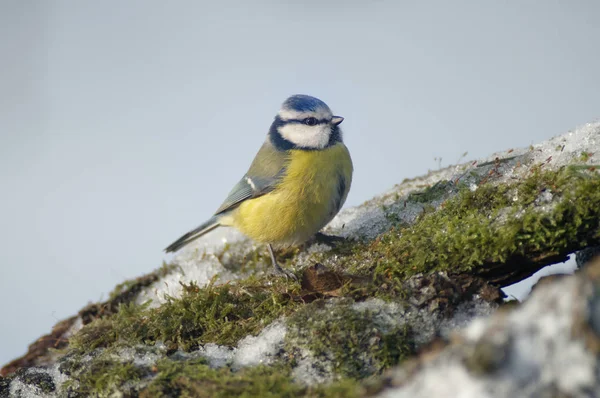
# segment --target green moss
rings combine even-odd
[[[336,397],[359,397],[365,389],[358,381],[343,379],[333,383],[309,387],[293,381],[290,368],[284,365],[264,366],[257,366],[234,371],[227,367],[215,369],[210,367],[205,359],[199,358],[186,360],[162,359],[149,368],[137,367],[132,362],[120,362],[109,359],[110,355],[104,353],[90,362],[85,370],[76,377],[77,382],[70,381],[64,385],[62,391],[70,396],[85,396],[108,397],[118,391],[130,396],[137,396],[141,398],[180,397],[294,397],[301,396],[331,398]]]
[[[125,393],[125,396],[138,396],[142,398],[179,397],[296,397],[300,396],[329,398],[342,397],[360,397],[368,389],[373,390],[373,386],[365,385],[350,379],[343,379],[332,383],[309,387],[293,381],[289,367],[283,366],[258,366],[234,371],[229,368],[212,369],[203,358],[183,360],[162,359],[150,368],[138,367],[128,361],[124,363],[106,359],[106,354],[101,358],[93,360],[85,371],[78,375],[76,383],[72,380],[63,385],[61,392],[69,396],[80,396],[111,397],[118,392]]]
[[[350,299],[341,299],[336,301],[318,300],[297,311],[288,321],[288,332],[286,336],[286,349],[290,352],[298,348],[308,349],[318,363],[333,363],[335,375],[356,379],[360,379],[374,375],[389,367],[397,364],[405,357],[415,351],[407,326],[387,325],[380,320],[380,314],[376,311],[366,310],[357,310],[353,308],[354,301]]]
[[[590,158],[592,154],[593,153],[587,152],[582,152],[580,156],[580,160],[583,162],[587,162]]]
[[[135,389],[135,385],[141,380],[150,376],[151,372],[149,369],[135,365],[129,361],[120,361],[113,351],[109,350],[105,350],[99,354],[86,358],[80,353],[71,353],[70,357],[67,362],[78,364],[74,367],[69,365],[70,369],[69,376],[72,377],[61,386],[61,395],[78,397],[80,396],[109,397],[117,390],[124,392],[129,389]]]
[[[172,396],[189,397],[253,397],[296,396],[302,391],[302,387],[291,382],[288,370],[271,367],[261,366],[245,369],[234,373],[228,368],[212,369],[207,365],[205,360],[201,359],[186,361],[175,361],[167,359],[158,362],[156,367],[157,375],[149,385],[140,393],[140,397],[168,397]]]
[[[83,393],[102,396],[122,386],[127,380],[145,380],[148,384],[141,396],[357,396],[365,392],[365,385],[357,381],[371,376],[401,361],[414,350],[410,329],[381,324],[377,312],[353,310],[354,300],[348,299],[319,300],[307,305],[301,301],[305,294],[297,284],[280,279],[250,277],[245,280],[218,286],[212,283],[205,287],[185,285],[181,299],[168,298],[166,303],[157,308],[119,301],[118,310],[86,326],[70,340],[71,349],[82,355],[103,347],[108,352],[123,345],[148,344],[163,340],[169,349],[193,350],[205,342],[233,346],[244,336],[257,334],[267,325],[281,316],[289,316],[285,350],[292,355],[302,347],[323,363],[333,363],[333,371],[340,379],[334,384],[309,388],[293,382],[289,363],[245,369],[235,372],[227,368],[211,369],[203,360],[181,361],[166,359],[159,362],[155,369],[140,369],[104,356],[93,359],[93,372],[73,370]],[[446,182],[434,185],[420,194],[410,196],[408,200],[427,205],[433,200],[441,200],[459,191],[437,209],[425,205],[423,214],[412,225],[400,224],[391,210],[388,217],[396,226],[373,241],[340,243],[332,252],[312,254],[311,262],[325,260],[363,278],[377,283],[348,283],[340,290],[341,294],[356,298],[378,297],[402,302],[403,293],[398,283],[415,274],[441,270],[453,272],[479,272],[489,264],[503,263],[516,256],[531,259],[565,253],[600,241],[600,175],[589,171],[589,166],[564,168],[557,171],[543,171],[540,166],[532,168],[530,177],[513,184],[482,184],[474,191]],[[224,265],[246,271],[269,262],[263,249],[242,250],[230,245],[216,256]],[[135,284],[125,284],[117,289],[114,299],[137,288]],[[296,252],[288,251],[282,257],[291,260]]]
[[[167,302],[157,308],[149,308],[132,304],[121,305],[118,312],[114,315],[101,321],[96,321],[87,326],[79,333],[73,337],[71,346],[88,351],[96,347],[105,347],[121,343],[133,344],[137,343],[152,344],[157,341],[165,342],[169,347],[190,350],[196,348],[199,344],[211,342],[224,345],[235,345],[239,339],[250,334],[257,334],[263,327],[279,317],[291,313],[300,304],[293,299],[293,294],[299,287],[295,284],[281,280],[271,284],[266,278],[251,277],[241,282],[217,286],[212,283],[202,289],[193,284],[184,286],[184,293],[180,299],[167,298]]]
[[[304,396],[329,398],[338,397],[360,397],[363,389],[358,382],[346,379],[330,384],[313,387],[308,387],[297,383],[292,379],[289,368],[284,366],[259,366],[243,369],[235,372],[228,368],[211,369],[202,358],[189,361],[175,361],[167,359],[159,362],[156,367],[157,374],[150,384],[140,392],[140,398],[161,397],[292,397]]]
[[[88,371],[79,376],[78,380],[80,384],[74,391],[90,396],[108,397],[116,390],[122,390],[123,385],[128,382],[135,383],[147,375],[149,371],[137,367],[131,363],[123,363],[107,360],[97,360],[93,362]]]
[[[541,171],[539,167],[532,169],[532,175],[520,183],[499,185],[485,184],[474,191],[464,189],[459,194],[443,203],[439,210],[425,214],[411,226],[393,229],[372,242],[355,247],[349,265],[354,273],[374,273],[401,280],[416,273],[443,270],[454,272],[465,272],[487,263],[503,263],[512,256],[534,257],[555,255],[573,248],[585,247],[589,241],[599,237],[600,203],[600,176],[596,173],[588,173],[567,168],[556,171]],[[545,191],[552,195],[552,202],[547,204],[548,209],[541,211],[537,202]]]
[[[117,339],[117,334],[115,329],[113,320],[104,318],[105,319],[99,319],[85,326],[73,337],[69,341],[70,348],[88,352],[95,350],[97,348],[102,348],[107,347],[115,343]]]

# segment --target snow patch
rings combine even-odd
[[[258,336],[248,336],[241,340],[239,343],[233,359],[233,364],[235,368],[239,368],[244,367],[270,363],[273,357],[282,349],[286,332],[286,328],[284,324],[280,322],[275,322],[263,329]]]
[[[210,343],[205,345],[199,350],[201,355],[209,361],[209,365],[213,368],[219,368],[231,363],[234,357],[235,350],[225,346],[221,346],[213,343]]]
[[[183,249],[173,258],[171,262],[178,265],[179,269],[170,273],[153,284],[139,295],[137,299],[138,305],[151,299],[151,306],[155,307],[166,302],[166,297],[180,298],[183,291],[181,284],[195,283],[200,287],[207,285],[213,278],[217,277],[217,283],[221,284],[239,278],[240,275],[229,270],[225,266],[233,255],[239,254],[240,250],[247,250],[251,245],[248,239],[232,228],[220,228],[204,236]],[[233,244],[247,241],[248,245],[236,245],[223,253],[223,247],[227,244]]]

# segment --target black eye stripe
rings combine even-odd
[[[305,124],[305,120],[307,119],[290,119],[288,120],[284,120],[284,124],[285,123]],[[314,118],[317,120],[317,123],[314,125],[319,124],[325,124],[330,123],[330,120],[326,119],[318,119]]]

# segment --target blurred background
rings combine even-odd
[[[432,169],[456,163],[465,151],[471,160],[498,151],[542,141],[600,117],[600,23],[600,2],[538,1],[519,2],[431,1],[175,1],[22,1],[0,2],[0,365],[25,352],[27,345],[89,302],[104,299],[115,284],[160,267],[165,246],[211,214],[248,167],[282,101],[290,94],[305,93],[321,98],[346,119],[342,126],[355,164],[355,175],[347,206],[359,204],[406,178],[421,175]]]

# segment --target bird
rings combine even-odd
[[[216,212],[208,220],[179,238],[165,249],[166,253],[175,252],[214,229],[223,226],[234,227],[255,242],[266,244],[275,274],[297,279],[293,273],[282,269],[276,259],[273,247],[277,249],[300,245],[308,241],[333,219],[343,206],[349,192],[352,180],[353,166],[350,154],[344,143],[340,126],[344,118],[334,115],[326,103],[313,96],[299,94],[288,97],[282,104],[269,129],[265,140],[245,174],[233,188]]]

